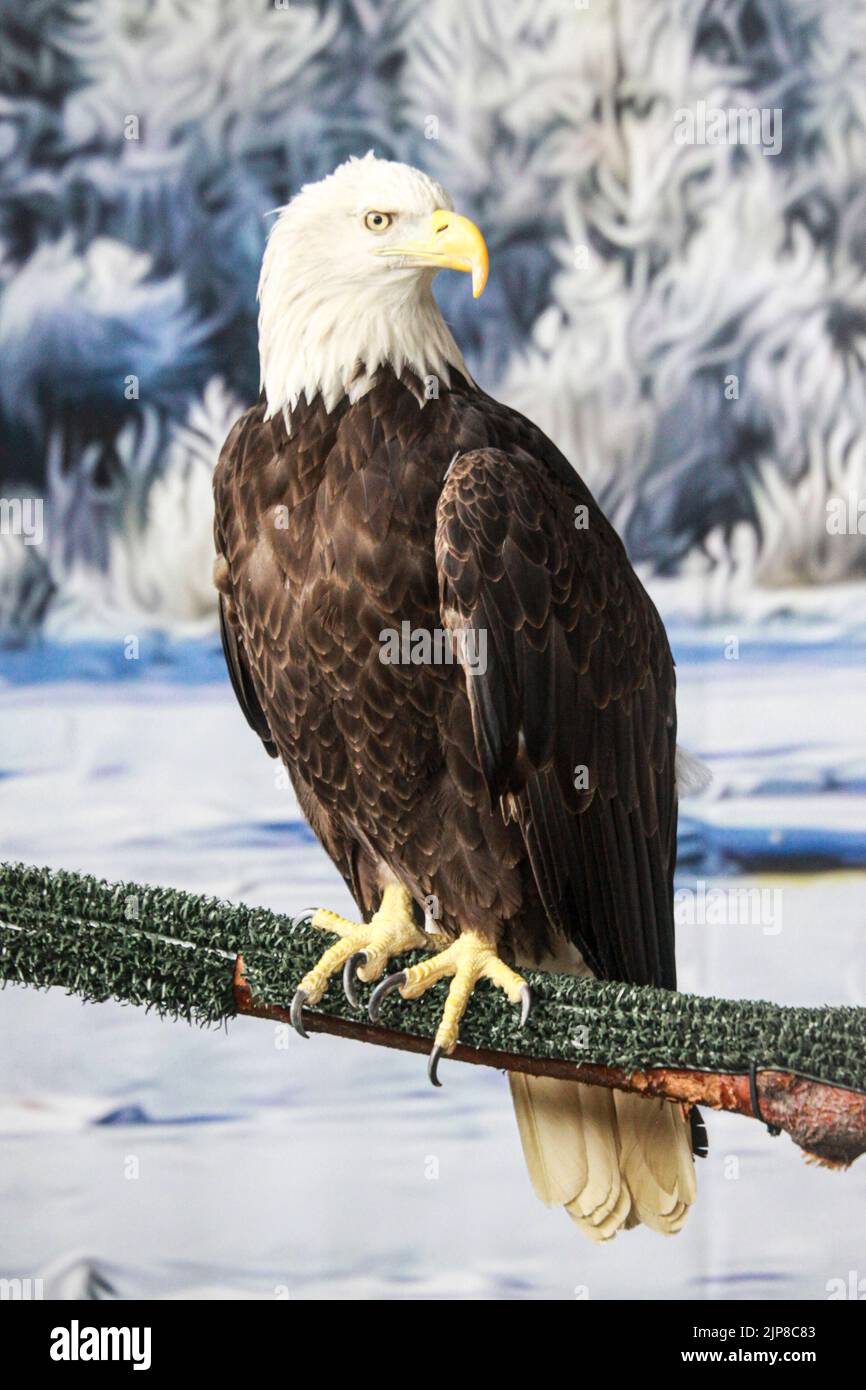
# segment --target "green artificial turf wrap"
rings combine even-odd
[[[334,938],[303,923],[268,911],[174,890],[131,883],[109,884],[88,876],[12,864],[0,865],[0,976],[4,981],[43,987],[58,986],[89,1001],[119,1000],[202,1025],[222,1023],[236,1014],[232,988],[234,956],[243,953],[246,976],[256,1003],[288,1007],[299,980]],[[517,1028],[517,1011],[484,980],[474,993],[461,1029],[461,1041],[472,1046],[518,1053],[536,1058],[590,1062],[628,1070],[657,1067],[743,1073],[751,1063],[866,1092],[866,1008],[792,1008],[766,1002],[719,1000],[642,987],[526,972],[535,1000],[526,1029]],[[386,1028],[433,1038],[448,983],[442,982],[411,1004],[392,994],[385,1002],[380,1019]],[[338,979],[333,980],[317,1012],[357,1020]]]

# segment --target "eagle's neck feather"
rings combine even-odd
[[[303,396],[310,404],[319,395],[329,411],[346,396],[353,403],[373,387],[378,369],[389,365],[398,377],[407,369],[421,379],[430,378],[448,389],[452,367],[470,380],[464,361],[432,294],[432,274],[396,279],[385,293],[381,283],[353,286],[351,294],[340,294],[299,274],[297,266],[269,264],[266,258],[260,283],[259,343],[262,385],[268,404],[267,418],[283,411],[290,426],[291,412]]]

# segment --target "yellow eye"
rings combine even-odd
[[[364,221],[366,228],[374,232],[381,232],[387,229],[392,224],[393,218],[391,214],[375,211],[370,211],[365,216]]]

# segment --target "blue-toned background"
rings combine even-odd
[[[536,419],[566,452],[608,508],[667,621],[679,663],[681,739],[714,770],[711,789],[683,805],[678,889],[764,887],[779,907],[771,924],[682,923],[678,939],[683,989],[790,1001],[866,1003],[863,908],[866,856],[866,181],[866,14],[856,0],[490,0],[290,0],[0,0],[0,796],[2,856],[223,894],[291,911],[317,902],[349,912],[344,887],[303,824],[294,800],[234,706],[217,647],[212,584],[210,472],[228,427],[258,391],[255,287],[270,211],[347,156],[372,149],[429,169],[483,229],[493,258],[489,287],[476,304],[460,277],[439,277],[436,293],[481,385]],[[701,1197],[684,1234],[669,1242],[639,1230],[598,1251],[532,1198],[502,1077],[446,1066],[444,1092],[431,1093],[416,1060],[317,1036],[307,1045],[257,1021],[208,1035],[121,1009],[8,989],[0,998],[0,1275],[43,1277],[47,1294],[381,1297],[650,1297],[826,1297],[830,1280],[866,1277],[861,1227],[866,1176],[808,1169],[793,1146],[733,1117],[710,1117],[711,1157],[700,1167]],[[782,145],[678,143],[677,121],[705,106],[774,112]]]

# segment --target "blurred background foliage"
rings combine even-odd
[[[436,291],[480,384],[539,421],[596,491],[668,612],[694,619],[791,614],[855,621],[866,571],[866,534],[828,535],[827,501],[866,496],[866,9],[856,0],[573,0],[233,0],[0,0],[0,487],[3,495],[45,498],[45,540],[0,534],[0,633],[17,642],[40,630],[64,638],[154,627],[182,636],[212,631],[210,473],[230,423],[258,392],[255,285],[270,214],[304,184],[366,149],[427,168],[482,227],[491,249],[492,279],[476,305],[456,277],[441,277]],[[781,152],[750,144],[677,144],[676,113],[700,104],[782,110]]]

